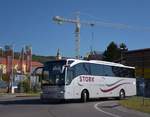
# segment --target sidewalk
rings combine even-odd
[[[6,99],[18,97],[37,97],[41,95],[37,93],[16,93],[12,94],[8,93],[10,94],[6,93],[0,93],[0,99]]]
[[[16,97],[16,95],[14,94],[2,93],[0,93],[0,100],[4,99],[8,99]]]
[[[17,97],[37,97],[41,95],[38,93],[15,93],[14,95]]]

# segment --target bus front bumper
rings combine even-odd
[[[58,92],[60,93],[41,93],[40,97],[42,101],[43,100],[56,100],[54,99],[59,100],[64,99],[64,93],[62,92]]]

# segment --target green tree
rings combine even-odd
[[[104,52],[103,54],[104,58],[104,60],[108,61],[112,61],[110,62],[115,61],[119,59],[121,55],[120,51],[120,47],[119,49],[116,43],[112,41],[107,47],[107,48]]]
[[[127,46],[123,43],[122,43],[119,45],[120,49],[119,47],[120,51],[121,56],[120,54],[121,58],[120,56],[120,60],[121,64],[124,60],[124,56],[125,52],[129,51],[128,50]]]
[[[122,42],[119,46],[120,50],[122,50],[124,52],[128,50],[127,46],[123,43]]]

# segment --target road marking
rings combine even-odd
[[[95,109],[110,116],[115,117],[121,117],[121,116],[108,112],[105,111],[99,108],[98,105],[100,105],[106,102],[99,102],[101,103],[96,103],[94,106]]]

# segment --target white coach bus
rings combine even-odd
[[[93,98],[110,97],[114,97],[122,99],[126,97],[127,96],[132,96],[136,95],[136,89],[135,68],[116,63],[103,61],[91,60],[90,61],[73,59],[67,59],[65,60],[59,60],[46,62],[43,68],[42,75],[42,87],[41,100],[62,99],[81,99],[81,101],[86,102],[88,99]]]

